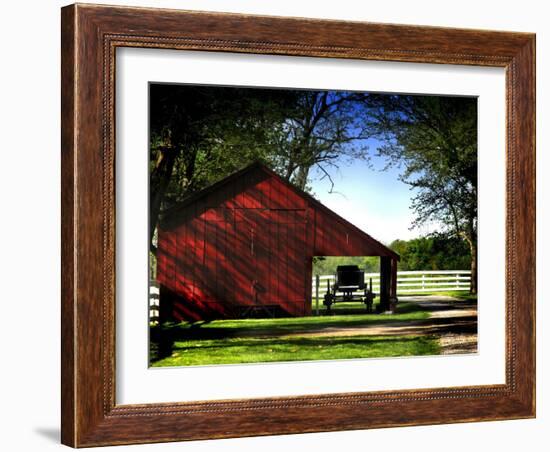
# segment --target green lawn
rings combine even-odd
[[[467,291],[436,291],[435,288],[433,292],[421,292],[400,294],[397,299],[401,299],[404,297],[431,296],[448,296],[458,298],[464,301],[477,301],[477,294],[471,294]],[[340,303],[336,303],[332,306],[332,310],[340,311],[344,310],[365,311],[364,304],[357,302],[342,302]],[[326,308],[323,304],[323,298],[319,297],[319,310],[322,315]],[[316,301],[314,296],[312,300],[312,308],[315,313]],[[400,306],[408,303],[404,302],[397,305]],[[377,301],[378,297],[374,300]]]
[[[471,294],[467,291],[448,291],[444,292],[432,292],[428,294],[424,293],[423,295],[427,295],[450,296],[466,301],[477,301],[477,294]]]
[[[171,356],[152,362],[152,367],[223,364],[293,361],[362,358],[389,357],[431,355],[439,353],[439,346],[436,338],[427,336],[351,336],[349,337],[301,337],[279,338],[234,338],[217,340],[183,341],[174,343]]]
[[[365,314],[364,309],[355,314],[344,314],[346,310],[356,308],[357,303],[341,303],[340,309],[330,316],[326,315],[294,318],[221,320],[206,322],[184,323],[152,327],[150,331],[151,335],[151,366],[174,366],[243,363],[307,360],[363,358],[438,354],[438,346],[435,338],[421,336],[393,337],[377,336],[343,336],[331,337],[310,335],[328,328],[357,328],[391,322],[396,323],[425,319],[430,315],[415,304],[409,303],[399,303],[397,312],[393,314]],[[304,333],[308,333],[308,337],[298,337]],[[292,333],[292,337],[284,336]],[[353,306],[341,306],[348,304]]]

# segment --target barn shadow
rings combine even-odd
[[[168,323],[151,328],[151,348],[150,359],[151,363],[170,357],[176,352],[194,347],[194,345],[187,346],[184,342],[203,341],[220,341],[238,338],[240,346],[249,346],[259,351],[268,344],[283,344],[297,346],[308,344],[345,344],[352,345],[370,343],[363,337],[353,338],[348,336],[344,338],[336,336],[327,341],[326,334],[333,334],[340,329],[375,328],[381,326],[385,329],[384,340],[393,341],[392,336],[414,335],[437,336],[446,334],[463,335],[477,334],[477,315],[474,310],[472,314],[466,311],[476,307],[477,303],[470,301],[455,301],[452,305],[452,310],[465,311],[463,315],[456,317],[434,317],[421,319],[401,320],[389,315],[376,315],[365,317],[350,318],[349,314],[358,312],[365,313],[364,309],[338,309],[338,314],[331,316],[329,323],[319,322],[319,317],[302,318],[297,322],[290,321],[272,322],[244,322],[241,328],[236,321],[227,327],[222,324],[209,321],[202,321],[182,323]],[[434,300],[426,303],[405,302],[398,305],[398,314],[406,314],[423,311],[436,313],[449,308],[449,303],[444,307]],[[231,340],[224,343],[211,344],[205,343],[201,344],[201,348],[216,350],[222,347],[232,348]],[[296,338],[292,336],[303,334],[308,338]]]

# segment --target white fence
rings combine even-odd
[[[468,270],[446,270],[442,271],[407,271],[397,272],[397,294],[417,293],[451,291],[469,290],[471,277],[471,272]],[[328,283],[333,284],[335,280],[335,275],[321,275],[319,278],[319,293],[321,297],[326,293]],[[379,293],[380,287],[380,273],[365,273],[365,280],[368,285],[371,279],[374,293]],[[316,275],[312,280],[312,293],[314,297],[316,293]]]
[[[469,270],[446,270],[444,271],[403,271],[397,273],[397,294],[420,293],[469,290],[470,285],[471,273]],[[157,282],[151,281],[149,286],[150,304],[150,321],[157,321],[159,313],[159,290]],[[335,275],[323,275],[319,277],[319,298],[322,298],[326,292],[328,283],[333,284],[335,280]],[[380,287],[380,273],[366,273],[364,278],[368,285],[371,279],[374,293],[378,294]],[[312,297],[316,298],[316,275],[312,280]],[[358,291],[357,295],[362,294]]]
[[[159,289],[157,281],[150,281],[149,290],[149,322],[157,322],[159,319]]]

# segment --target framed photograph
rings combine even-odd
[[[76,4],[62,8],[62,443],[77,447],[524,418],[535,417],[535,38],[533,34]]]

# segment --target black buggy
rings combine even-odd
[[[372,290],[372,278],[366,286],[364,271],[361,271],[357,265],[342,265],[337,267],[335,282],[332,287],[328,281],[327,292],[324,297],[324,303],[328,312],[333,304],[339,302],[357,301],[365,303],[367,312],[372,312],[373,302],[375,295]]]

